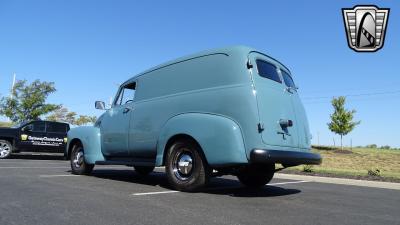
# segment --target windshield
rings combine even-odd
[[[11,128],[18,128],[23,126],[27,124],[29,122],[24,121],[26,122],[22,122],[12,125]]]

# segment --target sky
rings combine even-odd
[[[329,145],[338,144],[340,139],[327,128],[333,110],[330,102],[333,96],[347,95],[347,109],[356,109],[355,119],[362,122],[354,131],[344,137],[344,144],[354,146],[372,144],[400,147],[400,117],[400,73],[397,67],[400,63],[400,1],[213,1],[209,0],[195,1],[124,1],[38,0],[34,1],[0,0],[0,96],[9,95],[14,72],[18,79],[54,81],[58,91],[49,97],[48,102],[60,104],[80,114],[99,115],[103,112],[94,109],[94,101],[99,100],[107,101],[114,96],[119,84],[146,69],[176,58],[203,50],[240,44],[253,47],[277,59],[290,68],[307,112],[314,144]],[[348,48],[341,9],[349,8],[359,4],[373,4],[383,8],[391,8],[384,47],[376,53],[357,53]]]

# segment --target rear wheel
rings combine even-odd
[[[13,148],[12,144],[8,141],[4,140],[0,140],[0,159],[3,159],[8,158],[11,154],[13,150]]]
[[[166,166],[166,171],[169,183],[175,189],[181,191],[195,191],[206,185],[209,179],[209,173],[207,164],[203,158],[200,154],[201,150],[197,143],[191,140],[178,140],[169,148]]]
[[[275,165],[273,164],[266,164],[268,165],[260,164],[253,164],[247,166],[240,170],[240,171],[237,176],[240,182],[246,186],[251,187],[262,187],[269,183],[273,177],[275,172]]]
[[[151,171],[152,173],[155,167],[153,166],[134,166],[135,171],[141,175],[147,175],[151,173]]]
[[[71,165],[72,173],[78,175],[87,175],[91,173],[95,165],[86,163],[84,156],[84,151],[83,147],[79,144],[75,144],[77,145],[74,145],[72,150],[71,155],[70,161]]]

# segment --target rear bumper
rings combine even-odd
[[[321,164],[322,160],[321,156],[318,154],[308,152],[292,151],[269,150],[261,149],[253,149],[250,154],[250,159],[251,163],[280,163],[285,166],[294,166],[304,164],[312,164],[316,165]]]

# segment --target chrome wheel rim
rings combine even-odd
[[[8,156],[11,152],[11,147],[8,143],[4,142],[0,142],[0,158],[3,158]]]
[[[194,161],[191,153],[186,149],[181,149],[183,150],[178,151],[175,156],[174,159],[174,163],[173,170],[174,174],[178,179],[183,181],[187,180],[191,177],[194,166]]]
[[[82,165],[84,161],[84,155],[82,150],[78,150],[80,151],[77,151],[75,155],[73,160],[73,164],[75,167],[76,168],[80,168]]]

